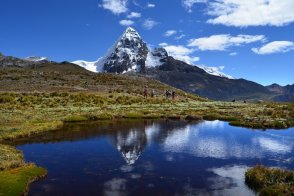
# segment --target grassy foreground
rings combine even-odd
[[[271,168],[267,168],[262,166],[257,166],[253,168],[248,170],[245,175],[246,183],[249,187],[255,190],[260,193],[261,196],[275,195],[276,196],[280,195],[283,196],[290,196],[294,195],[294,172],[282,170],[280,169]]]
[[[13,147],[1,144],[12,143],[18,139],[61,128],[65,122],[76,122],[92,120],[107,120],[119,118],[134,119],[160,119],[158,118],[173,119],[199,120],[203,119],[210,120],[218,119],[228,121],[233,125],[255,128],[286,128],[294,125],[294,104],[261,103],[259,104],[246,103],[214,102],[195,96],[178,91],[176,100],[167,99],[160,95],[157,97],[144,99],[140,92],[119,89],[107,92],[94,93],[92,92],[60,92],[10,93],[8,92],[0,94],[0,195],[20,195],[26,192],[28,187],[29,183],[46,175],[46,170],[33,165],[24,163],[22,153],[17,150]]]
[[[16,139],[20,137],[25,137],[45,131],[55,130],[63,126],[63,122],[76,122],[80,121],[122,118],[135,118],[139,119],[150,118],[163,118],[186,119],[190,120],[197,119],[216,120],[216,119],[228,121],[233,125],[238,126],[243,126],[251,128],[287,128],[294,125],[294,104],[262,103],[258,104],[246,103],[216,102],[204,100],[198,97],[190,95],[179,95],[176,101],[167,99],[162,96],[144,99],[142,95],[125,92],[93,93],[60,93],[54,92],[52,93],[4,93],[0,94],[0,141]]]
[[[38,167],[33,164],[26,164],[23,159],[23,155],[20,151],[15,149],[14,147],[0,144],[0,196],[16,196],[25,194],[27,190],[30,183],[46,176],[47,172],[45,169]]]

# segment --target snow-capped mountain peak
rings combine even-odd
[[[80,61],[74,61],[73,63],[81,66],[91,71],[100,72],[125,73],[131,71],[140,71],[145,68],[145,62],[149,49],[148,51],[147,45],[142,39],[138,32],[134,28],[128,27],[124,32],[114,44],[107,52],[103,57],[94,62]]]
[[[130,40],[135,39],[141,39],[141,37],[137,31],[131,27],[128,27],[123,34],[121,38],[126,39],[126,38]]]
[[[166,50],[162,48],[149,49],[144,41],[136,30],[132,27],[128,27],[103,57],[93,62],[81,61],[74,61],[73,63],[81,66],[91,71],[98,72],[124,73],[131,72],[129,71],[138,72],[145,72],[147,68],[157,67],[168,63],[168,58],[169,56]],[[201,65],[195,65],[197,66],[205,71],[209,74],[217,76],[232,79],[234,78],[221,72],[213,67],[208,67]]]
[[[112,49],[109,50],[107,55],[103,58],[104,69],[106,72],[121,73],[132,71],[140,71],[145,68],[145,62],[148,52],[147,44],[141,38],[137,31],[130,27],[128,27],[121,37],[117,41]]]

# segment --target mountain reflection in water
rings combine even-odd
[[[205,121],[189,123],[182,121],[151,121],[119,121],[79,124],[68,124],[61,130],[34,137],[29,140],[18,141],[18,148],[24,151],[25,159],[47,168],[49,173],[46,179],[33,184],[30,190],[29,195],[74,195],[88,194],[103,195],[229,195],[255,195],[244,183],[244,172],[250,167],[257,164],[263,164],[269,166],[277,166],[294,170],[293,154],[294,150],[294,129],[261,131],[229,126],[227,122],[215,121]]]

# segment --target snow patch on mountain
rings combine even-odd
[[[146,61],[145,63],[146,67],[154,67],[163,65],[166,62],[168,55],[165,49],[163,48],[155,48],[152,52],[149,48],[149,51],[147,55]]]
[[[27,57],[23,59],[23,60],[35,62],[46,61],[48,61],[48,58],[47,57],[43,57],[29,56],[31,57]]]
[[[90,71],[95,72],[103,72],[103,67],[104,65],[100,63],[101,58],[96,61],[92,62],[91,62],[80,60],[79,60],[72,62],[72,63],[80,66]]]
[[[235,79],[235,78],[229,75],[225,74],[224,73],[219,71],[219,68],[215,67],[210,67],[203,65],[194,65],[202,69],[209,74],[212,75],[220,77],[222,77],[230,79]]]

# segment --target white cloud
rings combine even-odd
[[[142,25],[143,27],[144,28],[148,30],[150,30],[155,26],[159,24],[159,23],[149,18],[150,19],[146,19],[143,23]]]
[[[130,26],[134,24],[134,21],[130,20],[122,20],[118,23],[123,26]]]
[[[152,3],[147,3],[147,7],[150,8],[154,8],[156,5]]]
[[[187,35],[183,34],[178,35],[180,36],[175,37],[175,40],[179,40],[185,37]]]
[[[104,7],[103,8],[108,10],[112,12],[114,14],[119,14],[127,12],[128,10],[127,6],[128,0],[102,0],[102,4],[98,6]]]
[[[265,25],[274,26],[283,26],[288,24],[294,22],[294,0],[214,0],[208,3],[208,14],[214,17],[208,20],[209,23],[216,24],[222,24],[228,26],[244,27],[251,26],[267,26]]]
[[[217,70],[220,71],[224,70],[225,66],[221,66],[217,67]]]
[[[165,43],[161,43],[160,46],[165,48],[169,55],[170,56],[174,57],[174,58],[185,62],[189,64],[193,64],[195,62],[200,60],[200,58],[195,56],[192,56],[192,54],[194,51],[194,50],[181,45],[169,45]]]
[[[169,37],[176,34],[178,32],[175,30],[170,30],[166,31],[164,35],[165,37]]]
[[[262,35],[239,35],[234,37],[228,34],[221,34],[219,35],[213,35],[209,37],[204,37],[190,40],[188,46],[193,47],[198,47],[196,48],[202,51],[211,50],[223,51],[232,46],[240,46],[242,45],[260,41],[265,41],[265,37]]]
[[[294,50],[294,42],[286,41],[273,41],[275,42],[271,42],[264,45],[260,48],[252,48],[252,50],[254,53],[262,55],[276,53],[284,53],[289,51]]]
[[[192,12],[192,8],[194,4],[199,3],[205,3],[208,1],[206,0],[182,0],[182,3],[184,7],[185,7],[188,12]]]
[[[160,43],[159,46],[162,47],[168,46],[168,44],[166,43]]]
[[[235,56],[239,54],[237,52],[233,52],[228,55],[233,56]]]
[[[135,12],[131,12],[131,13],[127,15],[127,18],[131,19],[132,18],[140,18],[141,17],[141,13]]]

